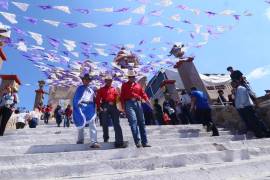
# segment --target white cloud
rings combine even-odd
[[[266,65],[268,66],[260,67],[259,67],[251,71],[247,76],[248,79],[254,79],[252,80],[264,78],[266,76],[270,75],[270,65]]]
[[[267,8],[265,14],[268,19],[269,21],[270,19],[270,8]]]

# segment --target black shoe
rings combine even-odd
[[[219,136],[219,133],[213,133],[212,136]]]
[[[153,147],[151,145],[147,144],[145,144],[141,145],[145,148],[146,147]]]
[[[100,144],[96,142],[96,143],[91,144],[90,147],[91,148],[96,149],[101,148],[101,145]]]
[[[208,124],[210,125],[207,125],[206,131],[209,132],[213,129],[213,125],[212,124]]]
[[[84,141],[77,141],[76,144],[84,144]]]
[[[139,143],[137,144],[136,145],[137,148],[141,148],[143,146]]]
[[[107,143],[108,141],[108,139],[104,139],[104,143]]]
[[[127,148],[128,145],[125,143],[121,143],[119,144],[115,144],[115,148]]]

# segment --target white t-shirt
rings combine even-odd
[[[251,98],[250,97],[249,93],[247,89],[248,88],[246,88],[242,86],[238,86],[237,91],[236,89],[235,100],[235,105],[236,109],[240,109],[248,106],[254,106],[254,104]]]
[[[81,99],[81,102],[93,102],[94,100],[94,95],[95,95],[93,90],[89,87],[88,86],[85,90]]]
[[[25,123],[25,113],[19,113],[21,114],[16,114],[16,121],[19,122],[26,124]]]
[[[183,105],[187,105],[191,104],[191,99],[189,95],[187,94],[185,94],[181,96],[181,102]]]

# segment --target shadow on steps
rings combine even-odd
[[[27,150],[26,154],[30,154],[47,153],[51,153],[64,152],[83,151],[103,150],[106,150],[115,149],[114,142],[111,142],[107,143],[100,143],[101,147],[102,148],[94,149],[90,148],[90,144],[89,143],[85,144],[64,144],[46,145],[36,145],[32,146]],[[128,142],[126,141],[124,142],[128,144]]]

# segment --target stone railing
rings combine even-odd
[[[245,125],[241,119],[236,109],[232,106],[231,106],[216,105],[212,106],[212,117],[216,124],[219,126],[233,130],[243,130],[245,127]]]
[[[213,105],[212,108],[212,117],[216,124],[222,127],[228,128],[232,130],[242,131],[245,127],[245,125],[244,123],[241,119],[236,109],[232,106],[217,105]],[[259,104],[257,109],[256,109],[260,118],[270,127],[270,100],[265,100],[267,101],[261,101]]]

